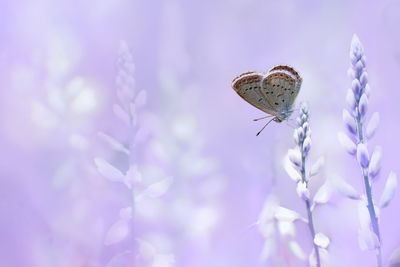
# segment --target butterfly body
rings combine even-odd
[[[298,72],[291,67],[286,65],[279,65],[272,68],[266,73],[264,73],[253,71],[243,73],[234,79],[232,83],[232,88],[246,101],[252,105],[266,113],[270,114],[275,122],[281,122],[287,119],[293,111],[293,105],[301,87],[302,79]]]

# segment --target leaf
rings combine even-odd
[[[321,157],[312,165],[310,173],[310,177],[314,176],[318,174],[320,170],[323,166],[325,162],[324,157]]]
[[[128,155],[130,154],[130,152],[127,148],[114,138],[109,135],[99,131],[98,136],[109,144],[114,150],[124,153]]]
[[[307,257],[303,250],[297,242],[293,240],[291,240],[288,242],[288,246],[290,250],[293,254],[295,256],[299,259],[304,261],[308,258]]]
[[[104,177],[113,182],[122,182],[124,178],[124,176],[122,173],[122,172],[112,165],[105,160],[101,158],[96,158],[95,157],[94,162],[100,174],[102,174]]]
[[[351,198],[349,199],[359,200],[361,196],[360,195],[353,187],[342,179],[338,178],[333,178],[332,181],[334,186],[337,190],[340,193],[346,197]]]
[[[327,236],[322,233],[317,233],[314,238],[314,244],[321,248],[322,248],[326,249],[329,245],[330,244],[330,240]]]
[[[161,196],[165,194],[168,190],[173,181],[172,177],[168,177],[158,182],[151,184],[143,193],[143,195],[150,196],[148,197],[156,198]]]
[[[380,202],[380,207],[383,208],[387,207],[395,195],[396,190],[397,186],[397,176],[394,172],[390,172],[389,176],[387,179],[384,190],[381,197]]]
[[[125,239],[128,235],[130,231],[129,228],[129,221],[120,219],[115,223],[114,223],[108,231],[105,238],[104,244],[107,246],[117,243]]]

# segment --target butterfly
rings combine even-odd
[[[265,112],[271,115],[253,120],[255,121],[271,117],[273,118],[257,133],[257,137],[271,121],[280,122],[287,120],[293,111],[293,104],[300,90],[302,79],[298,72],[292,67],[285,65],[277,65],[269,70],[267,73],[263,73],[255,71],[251,71],[243,73],[237,77],[232,82],[232,87],[244,100],[264,112]]]

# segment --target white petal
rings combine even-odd
[[[292,210],[282,207],[277,207],[275,213],[275,218],[280,221],[288,221],[292,222],[300,218],[300,215],[296,212]]]
[[[393,198],[394,197],[397,186],[397,177],[395,173],[393,172],[391,172],[388,177],[386,182],[384,190],[380,200],[380,207],[383,208],[389,205],[389,204]]]
[[[367,228],[360,228],[358,232],[358,237],[359,245],[362,250],[373,250],[378,247],[379,247],[379,240],[375,233],[374,233],[370,230]]]
[[[382,149],[380,146],[376,146],[372,154],[369,165],[368,172],[369,173],[371,178],[373,178],[378,175],[379,172],[381,168]]]
[[[307,257],[303,250],[297,242],[293,240],[291,240],[288,242],[288,246],[290,250],[293,254],[295,256],[299,259],[304,261],[308,258]]]
[[[296,190],[299,197],[304,201],[309,199],[310,195],[310,193],[305,182],[299,182],[298,181]]]
[[[158,182],[152,184],[147,188],[143,194],[148,196],[151,197],[156,198],[161,196],[165,194],[168,190],[173,181],[172,177],[168,177]]]
[[[96,166],[98,170],[103,176],[111,181],[116,182],[122,182],[124,178],[124,176],[122,173],[122,172],[112,165],[105,160],[101,158],[95,158],[94,161]]]
[[[371,226],[369,212],[367,206],[367,202],[365,198],[363,198],[359,201],[357,209],[358,213],[358,217],[360,224],[361,229],[368,228]]]
[[[316,204],[324,204],[328,202],[330,198],[332,191],[332,184],[331,186],[330,182],[326,181],[318,190],[313,199],[313,202]]]
[[[371,116],[371,118],[368,123],[366,129],[366,136],[368,139],[372,138],[375,133],[377,128],[378,128],[380,119],[379,114],[380,113],[376,112]]]
[[[314,244],[321,248],[322,248],[326,249],[329,245],[330,243],[330,239],[325,235],[321,233],[317,233],[314,238]]]
[[[336,178],[332,179],[333,186],[337,189],[338,192],[347,197],[351,199],[355,199],[356,200],[360,199],[360,195],[352,186],[342,179],[340,178]]]
[[[122,144],[114,138],[109,135],[106,134],[102,132],[100,132],[99,131],[98,136],[109,144],[114,150],[125,153],[125,154],[129,155],[130,151]]]
[[[325,161],[324,158],[325,157],[321,157],[312,165],[310,173],[310,177],[317,175],[322,167],[323,167]]]
[[[294,180],[296,182],[300,181],[302,179],[300,174],[293,165],[289,159],[289,158],[287,155],[284,160],[284,167],[286,171],[290,178]]]
[[[299,150],[297,149],[290,149],[288,152],[288,156],[290,161],[296,166],[301,166],[301,154]]]
[[[106,246],[114,244],[119,242],[123,240],[128,236],[129,232],[129,222],[126,220],[119,220],[115,223],[114,223],[108,231],[106,235],[104,243]]]
[[[265,240],[261,254],[261,260],[264,261],[268,260],[274,253],[276,249],[276,246],[274,240],[271,238]]]
[[[295,235],[295,227],[293,223],[289,221],[278,221],[278,227],[279,233],[283,236],[289,236],[294,237]]]
[[[341,144],[345,149],[348,153],[352,154],[352,155],[356,153],[357,148],[355,143],[345,134],[341,132],[339,132],[338,137],[339,141]]]
[[[275,213],[278,206],[278,201],[277,197],[272,194],[268,196],[264,203],[263,207],[261,211],[258,219],[258,223],[263,224],[264,224],[268,223],[274,219]]]

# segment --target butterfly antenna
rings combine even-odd
[[[256,135],[257,137],[266,127],[275,117],[273,118],[266,123],[262,128]]]
[[[273,115],[269,115],[267,116],[255,119],[252,121],[257,121],[267,118],[273,117]]]

